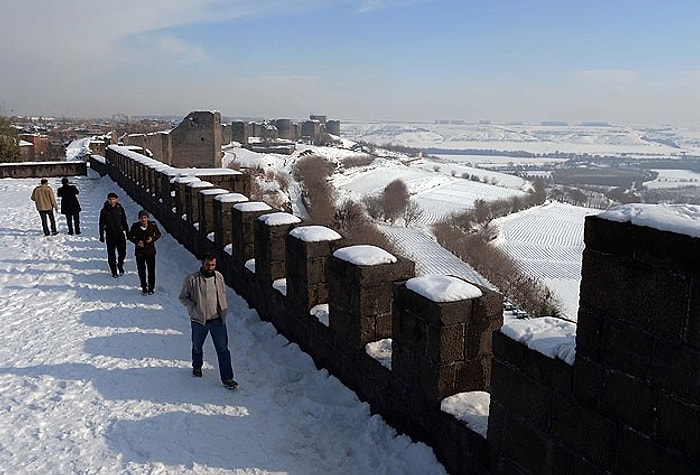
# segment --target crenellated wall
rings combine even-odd
[[[218,266],[229,284],[284,335],[355,392],[396,429],[430,445],[451,474],[670,473],[698,473],[700,457],[700,285],[700,244],[697,238],[594,217],[587,218],[576,357],[572,363],[548,356],[504,334],[501,295],[446,275],[447,283],[468,285],[473,293],[443,301],[417,291],[413,263],[375,247],[344,247],[342,237],[328,228],[307,225],[262,203],[247,201],[249,178],[239,173],[221,169],[179,171],[114,145],[107,148],[105,167],[112,178],[157,219],[163,227],[196,256],[209,249],[218,254]],[[490,391],[491,399],[486,438],[440,408],[446,396],[470,391]],[[388,368],[368,354],[364,344],[387,337],[392,339],[392,363]],[[354,251],[371,252],[378,262],[361,262]],[[322,304],[328,304],[328,322],[315,316]]]
[[[700,474],[700,273],[700,238],[618,220],[611,212],[586,218],[579,315],[576,336],[576,357],[573,365],[547,357],[499,333],[494,334],[494,369],[492,381],[488,439],[494,452],[494,473],[554,474],[565,473]],[[644,211],[633,207],[632,216]],[[654,211],[663,213],[665,209],[659,205]]]

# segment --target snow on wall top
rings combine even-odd
[[[249,200],[246,196],[240,193],[226,193],[224,194],[217,195],[214,199],[223,203],[236,203],[245,202]]]
[[[210,195],[227,194],[229,191],[225,189],[221,188],[213,188],[209,189],[206,189],[199,192],[205,195]]]
[[[568,321],[552,317],[544,317],[532,319],[507,321],[499,330],[507,336],[526,345],[527,347],[553,359],[560,359],[570,365],[574,365],[575,355],[576,324]]]
[[[333,254],[335,257],[355,265],[371,266],[375,265],[388,264],[397,262],[397,258],[388,252],[378,247],[370,245],[357,245],[343,248],[336,250]]]
[[[343,238],[340,234],[333,230],[323,226],[311,225],[307,226],[297,227],[290,232],[291,235],[305,242],[316,242],[337,240]]]
[[[660,230],[683,234],[693,237],[700,237],[700,206],[684,204],[647,204],[634,203],[614,207],[598,215],[600,217],[609,221],[626,222],[639,226],[649,227]]]
[[[207,181],[197,180],[199,181],[194,181],[187,183],[187,186],[191,188],[203,188],[215,186],[213,184]]]
[[[270,206],[263,202],[253,201],[255,202],[240,202],[234,205],[233,208],[243,212],[267,211],[272,209]]]
[[[279,226],[299,223],[302,220],[292,214],[284,212],[275,212],[259,216],[257,219],[262,222],[268,226]]]
[[[406,287],[416,293],[434,302],[453,302],[457,301],[477,298],[483,295],[481,290],[475,286],[463,280],[453,276],[435,275],[429,275],[411,278],[406,283]]]
[[[196,181],[201,181],[199,178],[191,175],[177,175],[171,180],[171,184],[172,183],[188,184]]]

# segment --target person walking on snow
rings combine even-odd
[[[124,270],[123,266],[126,254],[126,238],[125,234],[128,230],[128,225],[124,209],[118,202],[118,197],[115,193],[109,192],[107,200],[104,204],[99,217],[99,239],[101,243],[106,241],[108,261],[112,276],[117,279],[118,275],[124,275]]]
[[[202,266],[198,271],[186,277],[179,295],[180,302],[187,308],[191,323],[192,356],[193,376],[202,378],[203,354],[203,346],[207,336],[210,332],[217,354],[220,377],[224,386],[230,389],[234,389],[239,385],[233,378],[233,372],[230,353],[228,349],[228,335],[226,323],[227,304],[226,295],[226,287],[223,275],[215,270],[217,262],[215,254],[205,254],[202,259]]]
[[[58,205],[53,190],[48,183],[48,179],[42,178],[40,181],[40,185],[34,188],[30,199],[35,202],[35,206],[40,215],[43,231],[45,236],[54,235],[58,235],[54,214],[54,210],[58,211]],[[47,220],[50,222],[50,232]]]
[[[78,188],[74,185],[70,184],[68,178],[62,178],[62,186],[57,189],[57,194],[60,199],[61,197],[61,214],[65,215],[68,229],[68,234],[73,236],[74,230],[77,235],[81,234],[79,215],[81,208],[77,196],[79,192]]]
[[[137,268],[143,295],[150,295],[154,293],[155,281],[156,248],[154,243],[160,238],[161,233],[156,224],[149,221],[149,213],[145,210],[141,210],[138,214],[139,221],[133,223],[127,235],[128,239],[135,244],[135,256]]]

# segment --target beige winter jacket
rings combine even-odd
[[[35,187],[31,196],[31,200],[35,202],[36,209],[39,211],[49,211],[53,209],[58,211],[58,205],[52,188],[48,185],[40,185]]]
[[[216,290],[214,295],[207,294],[206,289],[206,278],[201,274],[201,270],[189,275],[185,278],[179,297],[180,302],[187,308],[191,320],[204,325],[208,316],[203,314],[203,308],[212,307],[218,308],[218,316],[226,323],[227,306],[226,293],[226,287],[223,275],[219,271],[215,271],[213,278]],[[207,299],[211,299],[208,303],[204,303]]]

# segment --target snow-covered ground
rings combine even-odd
[[[700,187],[700,174],[689,170],[660,169],[658,170],[653,170],[659,174],[653,181],[644,182],[644,186],[650,189],[669,189],[685,187]]]
[[[636,154],[643,156],[660,156],[679,155],[682,151],[697,154],[700,150],[700,142],[697,129],[667,127],[662,129],[654,129],[646,127],[626,127],[611,125],[573,125],[497,124],[477,124],[473,123],[455,124],[378,122],[342,121],[341,131],[343,137],[354,140],[361,140],[378,144],[395,144],[419,148],[434,148],[460,150],[526,151],[532,153],[543,153],[566,152],[613,155]]]
[[[495,220],[493,224],[497,228],[498,236],[493,242],[516,261],[524,273],[541,280],[551,290],[555,293],[561,303],[563,316],[571,321],[577,319],[582,260],[584,245],[583,238],[585,217],[592,214],[597,214],[601,211],[557,202],[551,202],[544,205],[532,208]]]
[[[336,379],[316,369],[310,357],[282,337],[234,292],[228,292],[230,348],[239,389],[233,392],[223,388],[219,380],[214,349],[209,339],[205,348],[204,378],[191,377],[189,319],[176,298],[185,275],[197,269],[200,263],[165,232],[158,244],[156,295],[141,296],[130,243],[125,276],[114,280],[108,272],[104,245],[97,240],[97,216],[108,192],[116,190],[131,222],[140,208],[107,178],[87,177],[74,179],[80,190],[82,236],[67,236],[64,218],[57,215],[60,235],[44,238],[38,215],[28,197],[39,179],[0,180],[0,191],[5,209],[0,220],[0,362],[0,472],[9,474],[64,473],[110,474],[114,473],[357,474],[445,474],[430,448],[398,434]],[[55,190],[60,179],[49,180]]]

